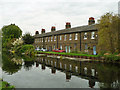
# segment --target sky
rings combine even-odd
[[[20,27],[20,28],[23,32],[23,35],[28,32],[32,34],[33,36],[35,33],[35,31],[39,31],[40,34],[41,32],[41,28],[46,29],[46,32],[50,32],[51,31],[51,27],[54,26],[56,27],[56,30],[60,30],[65,28],[65,23],[67,22],[71,22],[71,27],[75,27],[85,25],[87,25],[89,17],[94,17],[96,21],[97,23],[97,21],[100,17],[101,16],[108,12],[118,13],[118,1],[120,0],[0,0],[0,28],[1,28],[6,25],[15,24]]]

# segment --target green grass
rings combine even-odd
[[[4,81],[3,82],[1,78],[0,80],[0,90],[11,90],[15,88],[14,86],[9,84],[8,82]]]
[[[38,51],[38,52],[51,54],[59,54],[64,55],[77,56],[81,56],[94,57],[99,57],[99,55],[93,55],[85,54],[73,53],[67,53],[55,52],[46,52]]]
[[[104,57],[106,61],[120,61],[120,57],[118,56],[115,55],[117,54],[105,55],[92,55],[79,53],[68,53],[54,52],[47,52],[37,51],[37,52],[51,54],[57,54],[64,55],[77,56],[81,56],[94,57]]]

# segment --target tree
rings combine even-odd
[[[33,44],[34,42],[34,37],[29,34],[31,33],[27,33],[23,36],[23,40],[25,44]]]
[[[22,34],[22,30],[17,26],[14,24],[10,24],[12,25],[3,26],[2,30],[2,34],[3,38],[2,39],[3,47],[6,47],[7,42],[8,42],[13,39],[15,38],[19,38]]]
[[[119,27],[120,23],[120,17],[119,19],[118,15],[113,15],[112,13],[108,13],[102,16],[101,17],[99,21],[98,19],[97,29],[98,27],[98,37],[99,35],[98,42],[98,52],[100,53],[102,51],[106,51],[112,53],[116,52],[120,52],[120,37],[119,39],[120,35],[120,27],[119,29],[120,25]]]

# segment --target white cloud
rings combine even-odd
[[[20,27],[23,31],[23,33],[28,32],[34,34],[36,30],[41,30],[41,28],[44,28],[49,32],[52,25],[55,25],[58,30],[63,29],[65,26],[65,22],[70,21],[74,27],[77,26],[79,26],[87,24],[88,18],[92,16],[96,18],[97,19],[102,15],[109,11],[117,13],[117,6],[118,0],[108,0],[110,1],[102,0],[91,0],[93,1],[87,0],[83,0],[85,1],[79,0],[40,0],[0,0],[0,9],[1,7],[0,14],[0,20],[1,18],[0,27],[1,27],[4,25],[8,25],[12,23],[14,23]]]

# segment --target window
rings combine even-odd
[[[95,32],[91,32],[91,39],[95,39]]]
[[[42,41],[43,43],[43,39],[42,37]]]
[[[49,41],[49,36],[48,38],[48,43]]]
[[[74,46],[74,50],[77,51],[77,43],[75,43]]]
[[[62,40],[62,36],[60,34],[60,40]]]
[[[54,44],[54,48],[55,50],[55,46]]]
[[[45,42],[47,42],[47,36],[45,39]]]
[[[85,50],[89,49],[88,48],[87,44],[85,44]]]
[[[51,36],[51,43],[53,40],[53,36]]]
[[[78,40],[78,34],[76,32],[75,36],[75,40]]]
[[[67,37],[67,35],[64,36],[64,41],[66,41]]]
[[[54,36],[54,41],[56,41],[56,36]]]
[[[72,34],[69,35],[69,40],[72,40]]]
[[[84,35],[84,39],[87,39],[87,33],[85,31]]]

